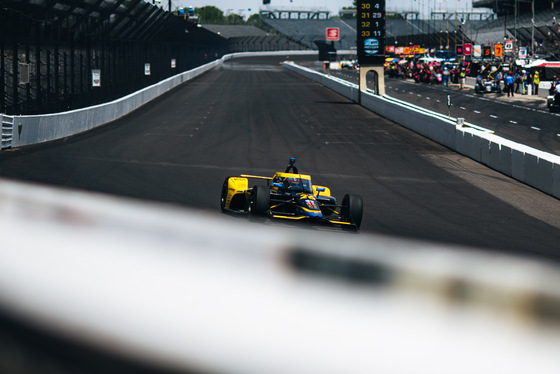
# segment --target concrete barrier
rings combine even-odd
[[[66,112],[42,115],[30,115],[14,116],[14,131],[11,146],[13,148],[56,140],[78,134],[108,123],[129,113],[166,92],[187,81],[198,76],[203,73],[212,69],[233,58],[263,56],[277,56],[310,55],[317,54],[317,51],[308,50],[304,51],[250,52],[228,54],[217,60],[185,72],[181,73],[119,99],[111,102]],[[336,89],[340,86],[341,94],[348,95],[351,89],[340,84],[332,83],[331,88]],[[348,54],[352,51],[340,51]]]
[[[319,82],[370,110],[455,151],[515,179],[557,198],[560,198],[560,156],[544,152],[503,138],[488,132],[482,131],[476,125],[467,123],[463,126],[457,125],[457,119],[448,117],[387,96],[378,96],[366,91],[359,92],[358,85],[346,82],[341,84],[340,79],[332,77],[292,63],[284,63],[285,67],[315,81]]]
[[[14,132],[11,146],[14,148],[56,140],[87,131],[112,121],[127,114],[186,81],[214,68],[233,56],[228,55],[220,59],[172,77],[124,97],[108,103],[66,112],[42,115],[30,115],[14,116]]]

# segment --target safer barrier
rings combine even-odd
[[[288,62],[284,64],[285,67],[319,83],[352,100],[359,103],[366,108],[432,140],[504,174],[555,197],[560,199],[560,156],[550,154],[478,129],[476,125],[467,123],[459,125],[456,118],[448,118],[439,114],[392,98],[388,96],[380,96],[364,91],[360,93],[358,85]]]
[[[91,107],[60,113],[41,115],[14,116],[13,133],[11,147],[18,147],[56,140],[83,132],[112,121],[129,113],[142,105],[166,92],[180,84],[197,76],[215,67],[230,57],[224,57],[223,59],[217,60],[202,66],[177,75],[117,100],[107,103]]]
[[[30,115],[14,116],[14,122],[10,133],[3,131],[3,138],[11,137],[11,143],[3,142],[1,149],[14,148],[56,140],[84,132],[117,119],[129,113],[164,93],[193,78],[220,65],[224,62],[235,57],[306,55],[317,54],[317,51],[302,51],[251,52],[228,54],[219,59],[191,70],[181,73],[114,101],[86,108],[59,113],[40,115]]]

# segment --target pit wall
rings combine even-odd
[[[282,51],[280,52],[255,52],[228,54],[217,60],[191,70],[181,73],[117,100],[99,105],[60,113],[37,115],[8,116],[0,114],[0,118],[13,118],[13,125],[7,126],[2,126],[2,137],[10,140],[2,143],[1,149],[14,148],[57,140],[84,132],[118,119],[177,86],[210,70],[221,65],[226,61],[236,57],[269,56],[274,55],[280,56],[309,55],[317,54],[317,51]]]
[[[560,199],[560,156],[541,151],[503,138],[470,123],[458,124],[457,118],[451,118],[410,104],[387,96],[378,96],[366,91],[360,92],[358,85],[291,63],[284,63],[285,67],[325,86],[370,110],[434,141],[504,174],[555,197]]]

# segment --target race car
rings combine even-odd
[[[494,80],[486,79],[488,80],[484,80],[476,82],[475,87],[475,93],[490,93],[494,92],[499,93],[501,92],[500,88],[499,83]]]
[[[226,178],[223,184],[221,194],[221,208],[222,212],[246,213],[284,219],[297,220],[309,220],[339,225],[344,228],[359,230],[362,221],[363,209],[363,201],[359,195],[347,194],[342,198],[342,203],[338,204],[336,198],[331,196],[329,187],[313,185],[309,175],[300,174],[295,166],[295,158],[291,158],[290,163],[284,172],[278,172],[271,177],[249,175],[231,176]],[[266,185],[259,184],[249,187],[249,179],[266,181]]]

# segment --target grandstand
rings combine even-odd
[[[517,41],[517,46],[526,47],[530,49],[533,44],[536,58],[548,57],[558,59],[560,59],[560,28],[557,20],[560,20],[560,7],[555,10],[542,10],[534,13],[527,12],[516,15],[510,14],[499,17],[495,20],[480,26],[466,30],[466,32],[472,39],[481,44],[501,42],[505,39],[512,39]]]
[[[265,25],[271,29],[275,30],[284,35],[289,39],[295,42],[303,45],[311,49],[316,49],[315,41],[326,41],[326,28],[339,28],[340,32],[340,40],[334,42],[335,49],[347,50],[356,48],[356,26],[354,20],[332,19],[308,19],[304,20],[263,18]]]
[[[502,16],[510,14],[520,14],[529,13],[533,11],[538,12],[554,11],[556,9],[560,7],[559,0],[483,0],[473,0],[473,8],[487,8],[492,9],[493,12],[499,16]]]
[[[264,51],[283,50],[296,50],[307,49],[307,47],[275,33],[269,33],[259,28],[253,26],[237,25],[203,25],[204,28],[213,32],[223,38],[227,40],[230,52]]]
[[[264,6],[259,9],[259,11],[261,18],[282,19],[308,19],[310,20],[327,19],[329,18],[330,11],[328,9],[316,8],[308,8],[286,7],[275,7],[268,5],[270,6]]]
[[[429,21],[417,19],[389,18],[386,22],[386,33],[387,45],[397,44],[404,45],[415,44],[438,49],[445,48],[454,49],[457,44],[470,39],[462,34],[460,27],[455,27],[457,22],[450,20],[435,20]],[[355,19],[340,19],[336,18],[324,19],[293,19],[263,18],[261,19],[271,32],[275,30],[294,42],[302,44],[308,48],[316,49],[316,41],[325,41],[326,37],[325,33],[327,27],[337,27],[340,31],[340,40],[334,42],[334,47],[339,50],[351,50],[356,49],[356,41],[357,37]]]
[[[386,31],[387,45],[397,44],[402,45],[420,45],[427,48],[455,50],[457,44],[470,41],[469,37],[463,33],[463,23],[458,19],[465,19],[472,26],[484,24],[495,15],[489,11],[476,11],[453,13],[446,13],[434,10],[430,16],[430,20],[419,19],[419,13],[415,11],[396,12],[387,10]],[[315,10],[292,8],[277,8],[269,6],[260,9],[261,19],[269,32],[277,32],[289,39],[308,48],[317,49],[317,43],[324,43],[326,38],[325,33],[327,27],[337,27],[340,31],[340,40],[333,43],[335,49],[351,50],[356,49],[356,28],[355,19],[347,18],[330,18],[327,11],[320,9]],[[340,16],[356,15],[352,10],[341,11]]]
[[[386,28],[386,45],[397,45],[401,46],[418,45],[430,49],[445,49],[454,51],[457,47],[465,43],[482,44],[503,43],[505,39],[514,39],[518,47],[527,47],[530,52],[533,45],[535,58],[560,59],[560,30],[557,20],[560,20],[560,5],[554,10],[554,1],[536,2],[534,16],[532,9],[527,12],[527,5],[520,0],[475,1],[472,6],[482,7],[488,5],[486,9],[455,12],[431,11],[428,19],[420,19],[418,11],[387,11]],[[344,18],[331,18],[328,10],[322,9],[285,8],[268,6],[260,9],[260,18],[265,26],[266,32],[248,28],[244,29],[238,26],[236,31],[209,26],[204,26],[229,40],[231,49],[240,51],[286,49],[318,49],[319,45],[327,44],[336,50],[356,50],[356,19],[345,18],[354,13],[347,10],[341,13]],[[326,43],[326,28],[337,27],[340,31],[340,40]],[[509,5],[518,3],[518,12],[514,14],[512,10],[507,11]]]

